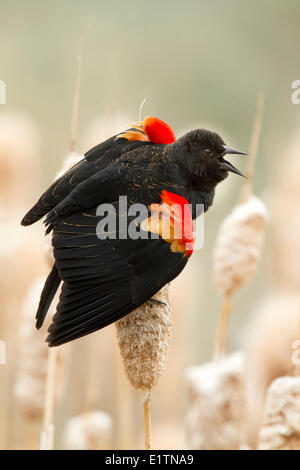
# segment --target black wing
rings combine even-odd
[[[38,201],[22,219],[21,224],[25,226],[33,224],[45,215],[69,194],[77,185],[108,166],[122,155],[141,146],[153,144],[149,142],[136,141],[130,142],[123,138],[116,140],[116,136],[114,136],[104,142],[92,148],[86,153],[84,158],[53,183],[43,194]]]
[[[104,327],[117,320],[135,309],[146,301],[180,273],[186,264],[188,259],[183,253],[174,253],[170,251],[170,245],[160,238],[154,240],[150,239],[101,240],[97,237],[96,228],[101,217],[95,215],[95,211],[91,210],[85,213],[74,214],[60,223],[54,228],[53,242],[56,267],[63,284],[59,303],[50,328],[47,340],[50,346],[56,346],[86,335]]]
[[[117,200],[119,196],[126,195],[133,202],[142,202],[146,205],[160,201],[160,192],[164,189],[178,193],[180,189],[178,185],[174,185],[171,180],[169,168],[163,162],[165,145],[161,144],[153,145],[149,147],[136,148],[122,155],[117,161],[113,162],[105,168],[97,172],[77,185],[68,195],[55,205],[55,207],[49,211],[45,219],[45,223],[47,227],[47,234],[51,231],[54,225],[58,224],[62,220],[71,215],[97,206],[103,203],[109,203]]]

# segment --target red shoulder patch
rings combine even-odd
[[[148,137],[150,142],[158,144],[168,144],[172,143],[176,141],[175,135],[172,129],[168,124],[161,120],[155,117],[146,117],[143,123],[144,130]]]

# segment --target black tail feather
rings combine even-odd
[[[58,274],[57,268],[56,269],[55,263],[45,283],[41,296],[38,309],[36,316],[36,328],[38,329],[42,326],[47,313],[53,299],[56,293],[61,281]]]

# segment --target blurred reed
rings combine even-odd
[[[262,201],[252,195],[251,187],[254,171],[254,166],[262,123],[264,104],[264,96],[259,94],[254,120],[252,134],[250,142],[250,156],[248,161],[247,176],[243,189],[240,202],[222,223],[217,238],[214,254],[213,267],[216,286],[224,298],[221,310],[214,351],[214,359],[217,359],[226,352],[230,313],[232,308],[232,295],[247,283],[254,275],[261,251],[265,226],[268,218],[267,211]]]
[[[14,395],[25,424],[25,432],[29,439],[27,443],[28,447],[32,449],[38,448],[38,437],[42,421],[43,421],[47,387],[47,366],[49,349],[45,341],[45,326],[40,330],[36,330],[33,316],[37,309],[40,293],[43,287],[45,281],[45,277],[35,279],[26,295],[21,311],[20,324],[17,345],[18,343],[16,375],[14,389]],[[53,399],[57,404],[60,401],[64,393],[66,382],[66,372],[68,368],[68,347],[64,346],[59,350],[57,358],[57,365],[55,373],[56,379],[56,384]],[[50,323],[49,317],[46,322],[46,328]]]

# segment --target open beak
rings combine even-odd
[[[248,155],[247,153],[237,150],[226,145],[224,145],[225,154],[233,154]]]
[[[239,170],[230,163],[222,158],[221,161],[221,168],[231,172],[239,175],[245,178],[247,177]],[[224,154],[233,154],[244,155],[248,155],[247,153],[237,150],[226,145],[224,145]]]

